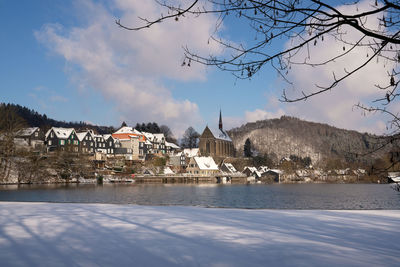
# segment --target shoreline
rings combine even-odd
[[[262,210],[211,208],[180,206],[145,206],[117,204],[44,203],[40,202],[0,202],[0,261],[7,266],[27,266],[40,265],[63,266],[133,266],[267,266],[322,266],[398,266],[400,262],[398,255],[400,232],[400,210]]]

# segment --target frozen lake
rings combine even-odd
[[[81,184],[71,184],[67,185],[16,185],[0,186],[0,201],[51,202],[132,204],[158,206],[163,205],[194,206],[228,208],[271,209],[378,209],[400,209],[400,193],[393,190],[389,184],[285,184],[263,185],[212,185],[208,184],[202,185],[167,184],[155,185],[131,184],[107,184],[103,185]]]

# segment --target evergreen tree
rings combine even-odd
[[[251,144],[251,142],[249,138],[247,138],[244,145],[244,156],[247,157],[252,157]]]

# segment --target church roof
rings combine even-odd
[[[229,136],[226,131],[219,129],[215,129],[209,128],[211,132],[216,139],[218,139],[226,141],[232,142],[232,140]]]

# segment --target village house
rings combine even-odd
[[[120,143],[118,142],[113,138],[111,134],[102,135],[105,142],[105,146],[106,154],[109,155],[113,155],[115,152],[115,148],[120,146]]]
[[[75,128],[62,128],[52,127],[52,128],[48,130],[45,136],[45,141],[47,146],[47,150],[49,151],[53,151],[57,150],[75,152],[79,152],[79,140],[74,129]]]
[[[77,136],[79,141],[79,152],[84,153],[91,153],[91,154],[95,152],[95,146],[96,148],[94,136],[92,131],[86,131],[84,132],[76,133]]]
[[[180,153],[170,155],[168,165],[177,173],[182,173],[186,171],[187,165],[185,154],[182,152],[178,152]]]
[[[100,152],[104,154],[108,153],[107,152],[106,146],[106,142],[103,136],[101,135],[94,135],[95,142],[96,146],[96,152]]]
[[[216,174],[220,172],[219,171],[218,167],[214,161],[212,157],[192,157],[189,162],[189,164],[187,168],[187,171],[189,174],[201,176],[211,176]]]
[[[235,153],[234,150],[234,146],[232,141],[227,132],[223,130],[222,115],[220,111],[219,124],[219,128],[215,129],[209,128],[207,125],[199,139],[199,146],[201,156],[224,157],[233,157]]]
[[[222,163],[220,169],[222,172],[230,174],[234,174],[238,173],[234,166],[230,163]]]
[[[125,155],[131,160],[144,160],[145,156],[144,148],[143,144],[141,145],[140,143],[145,143],[146,137],[142,133],[131,127],[124,126],[119,129],[119,130],[112,134],[113,139],[118,139],[121,145],[120,149],[116,149],[116,154],[121,154],[126,153]]]
[[[175,153],[179,150],[180,150],[180,147],[177,145],[173,143],[165,141],[165,148],[166,154],[171,155]]]
[[[29,128],[24,128],[17,132],[16,137],[21,139],[25,141],[29,146],[33,148],[37,148],[44,145],[45,135],[43,131],[38,127],[31,127]]]
[[[280,170],[274,169],[270,169],[265,172],[261,173],[261,177],[257,178],[259,179],[268,181],[272,182],[276,182],[279,183],[281,179],[282,171]]]
[[[242,172],[244,174],[249,177],[252,176],[253,176],[253,174],[257,172],[257,168],[255,167],[245,166]]]

